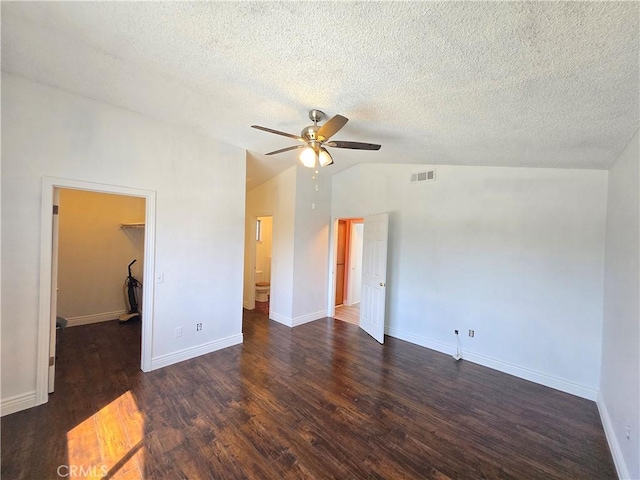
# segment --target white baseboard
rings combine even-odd
[[[322,310],[317,312],[293,318],[287,317],[272,311],[270,311],[269,316],[270,319],[289,327],[293,327],[297,326],[326,317],[326,311]]]
[[[532,370],[489,357],[483,355],[467,352],[463,353],[463,357],[469,361],[527,380],[567,393],[590,400],[595,401],[598,393],[598,391],[590,387]]]
[[[26,393],[13,396],[0,401],[0,416],[4,416],[36,406],[36,394],[35,390]]]
[[[196,346],[187,348],[179,351],[152,358],[151,365],[151,370],[154,370],[174,364],[232,346],[243,343],[243,334],[235,335]]]
[[[453,346],[430,340],[428,338],[405,332],[387,326],[385,329],[385,334],[398,339],[402,340],[440,352],[452,355],[456,353],[456,348]]]
[[[622,451],[618,442],[608,410],[600,392],[599,391],[596,402],[605,433],[612,455],[619,479],[630,479],[631,477],[625,461],[623,455]]]
[[[461,352],[463,359],[481,365],[527,380],[587,399],[595,401],[597,397],[598,391],[592,388],[516,365],[483,355],[466,351]],[[456,353],[456,349],[454,345],[449,345],[438,342],[419,336],[400,331],[396,329],[387,327],[385,332],[390,336],[447,354],[452,355]]]
[[[323,310],[309,314],[294,318],[291,323],[292,328],[293,327],[297,326],[326,317],[326,311]]]
[[[127,310],[118,310],[120,311],[107,312],[103,313],[80,316],[67,318],[68,323],[67,326],[71,327],[90,324],[97,323],[114,320],[118,319],[120,315],[127,313]]]
[[[269,319],[273,320],[286,326],[291,327],[293,326],[293,322],[291,318],[285,316],[275,312],[271,311],[269,313]]]

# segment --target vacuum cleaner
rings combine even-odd
[[[126,302],[128,308],[127,313],[120,316],[118,321],[123,322],[141,320],[141,315],[139,309],[139,292],[142,288],[142,283],[137,280],[132,274],[131,267],[138,259],[134,259],[128,266],[128,275],[125,281],[124,286],[125,304]]]

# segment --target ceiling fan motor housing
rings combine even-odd
[[[317,125],[311,125],[313,126],[308,126],[303,129],[300,136],[308,142],[317,141],[321,141],[325,139],[318,136],[318,132],[321,127]]]
[[[325,113],[317,109],[313,109],[309,111],[309,117],[314,123],[314,125],[308,126],[303,129],[301,133],[301,137],[307,142],[308,146],[312,148],[317,151],[320,145],[325,139],[324,137],[317,135],[321,127],[317,125],[318,122],[323,120],[325,116]]]

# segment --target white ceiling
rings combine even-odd
[[[318,107],[330,116],[340,113],[351,120],[333,139],[383,144],[379,152],[332,149],[335,164],[325,171],[336,172],[362,162],[551,167],[607,169],[639,126],[639,2],[206,2],[202,3],[104,2],[2,3],[2,70],[187,128],[249,150],[248,189],[296,163],[296,151],[268,157],[261,153],[296,144],[293,140],[252,129],[254,123],[298,135],[309,122],[307,111]]]

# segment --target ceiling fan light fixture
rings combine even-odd
[[[331,156],[327,150],[321,146],[318,158],[320,166],[323,167],[333,164],[333,160]]]
[[[300,155],[300,159],[303,165],[308,168],[314,168],[316,164],[317,157],[316,153],[313,148],[309,147],[305,147],[302,151]]]
[[[302,164],[308,168],[324,167],[334,163],[330,153],[322,146],[356,150],[379,150],[381,145],[368,143],[348,141],[338,141],[330,140],[332,136],[342,129],[349,119],[339,114],[333,116],[321,126],[317,123],[324,119],[325,113],[313,108],[309,113],[309,118],[313,121],[313,125],[305,127],[299,136],[254,124],[250,127],[267,132],[294,139],[303,143],[297,145],[283,148],[266,153],[265,155],[273,155],[293,150],[302,149],[299,158]]]

